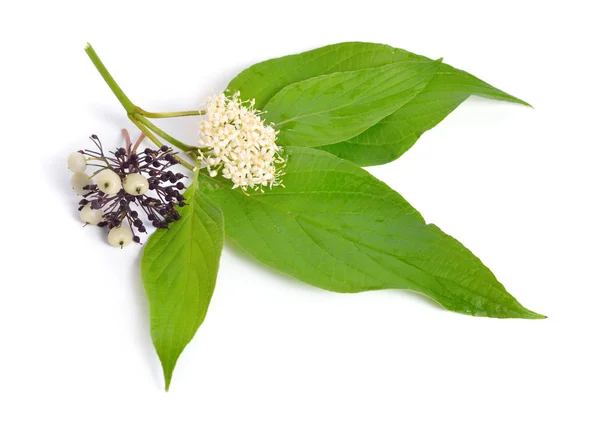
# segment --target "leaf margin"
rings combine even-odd
[[[182,215],[181,219],[171,224],[170,229],[157,229],[147,240],[140,263],[142,280],[149,305],[151,337],[162,367],[165,386],[165,391],[169,391],[174,370],[181,354],[195,335],[199,327],[203,324],[215,287],[224,241],[224,218],[221,209],[211,200],[202,193],[198,177],[198,171],[196,171],[191,184],[186,191],[184,196],[188,205],[176,208]],[[213,230],[217,229],[216,233],[217,241],[210,236],[212,242],[214,271],[207,277],[209,285],[204,304],[200,306],[196,316],[196,321],[192,325],[192,330],[172,352],[163,346],[162,334],[164,330],[157,329],[158,323],[157,315],[164,306],[157,306],[153,299],[154,289],[151,284],[159,285],[159,282],[152,282],[154,278],[151,274],[156,259],[153,250],[167,238],[172,235],[176,238],[176,232],[180,231],[188,224],[188,220],[195,219],[202,221],[197,215],[199,209],[207,216],[211,215]],[[189,256],[188,263],[191,268],[194,242],[193,231],[183,245],[189,244]],[[172,239],[165,247],[158,247],[163,253],[173,241]],[[163,269],[172,268],[173,259]],[[204,255],[203,261],[208,268],[208,261]],[[174,258],[181,253],[181,246]],[[188,274],[186,288],[190,279]],[[176,278],[181,271],[176,271]],[[204,208],[211,210],[207,213]],[[207,234],[210,232],[204,227]],[[202,280],[202,275],[197,277]],[[158,277],[162,277],[163,271]],[[190,225],[194,227],[193,221]],[[205,205],[200,204],[201,200]]]
[[[410,209],[410,213],[418,217],[422,226],[430,231],[437,231],[452,244],[457,244],[469,254],[473,260],[479,263],[483,272],[488,273],[498,286],[495,288],[505,292],[506,296],[515,303],[517,310],[513,310],[515,315],[506,314],[502,315],[483,314],[454,308],[449,304],[445,304],[427,294],[413,288],[396,286],[378,287],[368,287],[364,289],[350,290],[344,290],[332,289],[316,283],[280,265],[273,263],[272,259],[266,260],[257,254],[244,243],[240,243],[239,238],[232,229],[231,224],[236,222],[236,217],[228,214],[228,208],[217,199],[222,194],[232,190],[223,183],[213,180],[213,184],[206,185],[205,193],[220,206],[227,217],[225,231],[229,241],[233,242],[237,246],[252,257],[271,268],[314,286],[335,292],[350,293],[384,289],[399,289],[413,291],[432,299],[446,309],[452,311],[475,316],[506,318],[541,319],[547,317],[526,308],[515,299],[497,279],[491,271],[470,250],[453,237],[446,234],[433,224],[427,224],[421,215],[396,192],[383,182],[377,179],[369,173],[351,162],[339,158],[332,154],[317,149],[296,147],[286,147],[286,151],[309,151],[316,154],[325,155],[336,160],[352,166],[364,176],[377,182],[382,187],[387,188],[390,197],[397,197],[403,200]],[[254,194],[246,195],[237,189],[232,191],[237,194],[237,198],[242,200],[253,198]],[[276,227],[274,233],[285,234],[287,229]],[[236,211],[244,210],[243,205],[237,205]],[[253,225],[247,227],[251,228],[261,223],[255,220]],[[255,244],[263,243],[256,239]],[[283,212],[292,215],[288,210]],[[259,231],[258,227],[253,230]],[[512,306],[506,309],[511,310]]]

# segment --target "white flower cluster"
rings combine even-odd
[[[207,100],[206,111],[206,119],[200,122],[200,157],[210,176],[215,178],[220,172],[223,177],[232,181],[234,189],[240,186],[245,192],[248,188],[264,191],[264,187],[271,187],[282,185],[281,179],[285,162],[281,155],[281,147],[276,144],[277,131],[261,119],[259,110],[254,109],[254,100],[248,101],[242,101],[238,91],[231,98],[222,93]]]

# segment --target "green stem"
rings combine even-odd
[[[88,43],[85,50],[92,62],[109,87],[115,95],[127,112],[129,114],[135,113],[135,106],[122,90],[108,71],[99,57],[96,53],[92,46]]]
[[[101,167],[89,176],[92,178],[94,177],[102,171],[108,169],[113,170],[112,167],[108,166],[109,167]]]
[[[146,137],[159,147],[163,145],[154,134],[138,121],[130,116],[130,118],[134,125],[139,128]],[[174,155],[181,165],[188,169],[188,170],[193,171],[193,166],[186,161],[178,155]]]
[[[147,112],[140,108],[135,106],[122,90],[111,75],[91,45],[88,43],[85,50],[94,65],[109,87],[115,95],[126,111],[128,117],[136,127],[138,127],[146,137],[159,147],[163,145],[158,139],[150,130],[154,132],[164,139],[185,152],[192,150],[193,148],[181,142],[164,132],[147,119],[143,114],[150,114],[146,116],[164,117],[194,115],[199,115],[202,111],[193,111],[178,113],[153,114]],[[176,155],[175,156],[182,165],[192,171],[194,167],[180,157]]]
[[[133,116],[130,116],[130,119],[135,120],[141,123],[162,138],[184,152],[188,152],[194,148],[185,144],[174,138],[167,133],[163,131],[146,118],[138,114],[133,114]]]
[[[185,152],[192,150],[193,148],[179,141],[163,131],[146,118],[145,116],[160,118],[194,115],[200,115],[203,111],[192,111],[169,113],[149,113],[140,108],[135,106],[122,90],[108,71],[92,46],[88,43],[85,50],[94,65],[109,87],[115,95],[126,111],[128,117],[136,127],[138,127],[146,137],[159,147],[163,145],[154,133],[158,134],[162,138],[175,146]],[[193,170],[193,166],[175,154],[175,156],[179,163],[191,171]]]
[[[192,116],[205,115],[207,111],[199,110],[186,111],[172,112],[163,112],[165,113],[150,112],[146,111],[141,108],[136,106],[135,109],[136,113],[145,117],[150,118],[170,118],[179,117]]]

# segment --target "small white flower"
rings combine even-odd
[[[232,181],[234,189],[240,187],[245,191],[249,188],[263,191],[265,187],[282,186],[281,179],[285,162],[281,155],[281,147],[276,144],[277,131],[261,119],[259,110],[254,109],[254,100],[241,101],[239,91],[230,98],[222,93],[208,99],[206,109],[206,119],[200,122],[200,146],[199,155],[210,176],[215,177],[220,173],[223,177]]]

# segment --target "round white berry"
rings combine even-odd
[[[148,191],[149,185],[148,180],[142,175],[138,173],[133,173],[127,175],[123,183],[123,187],[125,191],[129,194],[137,196],[143,194]]]
[[[92,184],[92,181],[88,175],[82,172],[74,172],[71,178],[71,184],[73,189],[77,194],[82,195],[89,193],[91,191],[83,189],[84,187]]]
[[[133,240],[133,234],[129,229],[121,227],[116,227],[109,230],[108,238],[109,244],[115,247],[123,247],[129,245]]]
[[[89,203],[84,206],[80,212],[80,217],[86,224],[96,225],[102,221],[102,209],[92,209]]]
[[[99,189],[103,192],[108,195],[113,195],[117,193],[122,189],[121,180],[118,174],[113,171],[109,169],[105,169],[98,173],[95,179]]]
[[[85,157],[82,153],[78,152],[74,152],[69,155],[68,160],[68,167],[70,171],[75,172],[84,172],[87,166]]]

